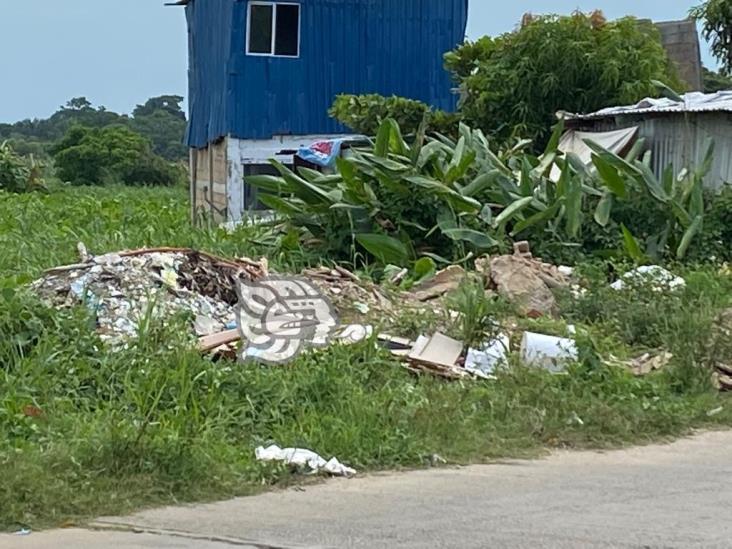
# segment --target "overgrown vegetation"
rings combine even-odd
[[[24,120],[11,124],[0,123],[0,140],[7,140],[12,143],[17,152],[25,156],[31,154],[42,159],[47,158],[50,150],[56,142],[63,138],[72,127],[81,126],[92,128],[102,128],[114,125],[121,125],[127,127],[151,141],[154,153],[170,161],[185,161],[187,157],[187,149],[183,142],[186,123],[185,113],[181,109],[182,97],[173,95],[166,95],[152,98],[135,108],[131,116],[115,113],[102,106],[96,107],[85,97],[74,98],[47,119]]]
[[[428,134],[440,133],[446,135],[453,136],[457,134],[460,115],[443,111],[435,111],[423,102],[399,97],[384,97],[376,94],[364,95],[346,95],[338,96],[329,112],[330,116],[334,118],[356,133],[368,136],[375,135],[383,121],[390,119],[395,120],[404,133],[408,135],[417,133],[426,116],[428,122],[425,129]]]
[[[184,176],[179,168],[154,154],[150,142],[140,135],[125,127],[113,125],[101,128],[72,127],[64,137],[53,147],[52,152],[58,177],[65,181],[80,185],[110,184],[117,183],[131,185],[149,184],[169,186],[180,182]]]
[[[593,166],[585,166],[576,155],[562,155],[557,148],[563,126],[559,124],[540,158],[528,153],[528,140],[494,154],[484,133],[461,124],[459,140],[425,137],[426,123],[408,144],[394,120],[383,121],[372,148],[355,151],[351,159],[338,159],[336,175],[326,175],[303,168],[298,174],[275,162],[282,177],[262,176],[247,178],[247,182],[263,191],[259,199],[287,220],[283,230],[289,242],[306,242],[321,255],[361,266],[368,257],[382,267],[391,264],[405,266],[424,256],[440,263],[464,262],[484,252],[509,249],[513,240],[529,239],[544,258],[567,261],[596,254],[626,256],[640,263],[672,256],[683,260],[701,239],[704,232],[705,202],[702,182],[711,165],[713,150],[710,142],[705,162],[691,170],[667,171],[660,182],[651,171],[649,152],[639,159],[644,144],[641,140],[625,158],[594,145]],[[716,217],[725,217],[725,201],[718,202]]]
[[[678,90],[680,83],[661,43],[659,31],[650,23],[628,18],[608,22],[600,12],[585,14],[577,12],[570,16],[526,16],[519,30],[495,38],[485,37],[475,42],[468,42],[446,56],[447,68],[452,71],[462,88],[464,98],[460,110],[466,122],[504,140],[516,136],[532,139],[540,146],[545,142],[558,111],[591,112],[607,106],[630,104],[657,93],[651,80],[663,81]]]
[[[7,142],[2,142],[0,145],[0,191],[6,191],[15,193],[26,192],[45,188],[42,176],[42,166],[31,156],[26,159],[17,154]]]
[[[62,312],[45,308],[20,285],[47,268],[76,261],[76,242],[82,240],[96,253],[150,245],[194,246],[228,256],[268,256],[274,269],[292,272],[324,258],[297,247],[283,254],[267,245],[262,229],[242,228],[235,232],[190,228],[185,190],[177,188],[65,187],[46,194],[3,195],[0,205],[0,385],[0,529],[50,526],[99,514],[124,512],[144,505],[221,498],[294,481],[288,469],[255,463],[253,448],[270,443],[308,447],[338,457],[361,470],[432,465],[436,454],[453,463],[479,462],[504,456],[534,456],[545,447],[606,447],[680,435],[695,427],[731,424],[732,410],[724,398],[709,390],[707,363],[724,355],[698,334],[708,334],[717,311],[730,304],[732,278],[718,274],[715,267],[681,270],[690,285],[682,293],[666,296],[639,292],[618,294],[607,289],[607,264],[587,265],[581,269],[591,283],[581,300],[567,297],[562,313],[577,325],[584,360],[563,377],[521,367],[516,360],[492,382],[447,383],[426,377],[415,378],[370,342],[351,348],[337,347],[301,357],[291,368],[272,368],[213,361],[197,352],[187,331],[174,325],[165,330],[153,321],[125,351],[105,352],[86,308]],[[511,313],[485,296],[480,287],[468,284],[450,297],[450,306],[461,313],[449,333],[478,342],[480,332],[493,330],[492,320]],[[644,348],[666,347],[676,354],[672,367],[642,380],[599,360],[611,354],[623,359]],[[561,328],[548,319],[521,319],[521,328],[547,332]],[[404,330],[412,322],[404,312]]]
[[[732,72],[732,0],[708,0],[691,10],[690,16],[702,23],[702,35],[707,41],[711,41],[712,54],[719,60],[722,66],[722,75],[729,76]]]

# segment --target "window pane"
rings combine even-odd
[[[250,5],[249,49],[249,53],[253,53],[268,54],[272,53],[272,34],[273,12],[272,6],[264,5]]]
[[[291,5],[281,4],[277,6],[275,50],[275,55],[294,56],[299,56],[299,20],[300,10],[299,5]]]

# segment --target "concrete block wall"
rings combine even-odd
[[[661,22],[656,24],[660,31],[663,44],[671,60],[675,63],[681,78],[688,86],[688,91],[701,91],[703,87],[703,81],[700,42],[695,20],[689,20]]]

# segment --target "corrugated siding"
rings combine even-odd
[[[245,52],[247,0],[199,0],[188,5],[194,63],[191,68],[191,80],[201,83],[190,90],[198,95],[191,103],[191,124],[188,144],[199,147],[225,133],[241,139],[266,139],[278,134],[296,135],[338,133],[346,131],[327,116],[327,112],[337,94],[344,93],[398,95],[423,101],[437,108],[454,110],[457,100],[449,74],[443,69],[443,54],[463,41],[467,22],[467,0],[301,0],[301,50],[299,59],[247,56]],[[222,50],[224,35],[232,36],[229,51]],[[220,87],[221,73],[227,74],[225,94]],[[228,7],[231,17],[227,18],[219,14]],[[208,26],[202,38],[196,30]],[[207,109],[205,116],[198,113]]]
[[[226,65],[231,49],[231,33],[222,31],[232,27],[232,0],[203,0],[191,2],[186,8],[186,15],[188,22],[189,54],[189,122],[186,139],[188,143],[200,147],[227,133],[228,124],[226,113],[226,101],[229,81],[226,70]]]
[[[721,112],[711,113],[668,114],[644,117],[640,116],[623,116],[610,119],[583,122],[572,125],[588,131],[607,131],[634,126],[639,126],[639,137],[646,138],[647,145],[651,151],[654,173],[660,176],[668,165],[673,165],[677,173],[683,168],[701,163],[704,155],[707,138],[711,137],[715,144],[714,163],[705,181],[706,186],[715,189],[726,183],[732,184],[732,113]]]

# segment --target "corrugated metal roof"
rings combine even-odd
[[[275,135],[298,135],[347,133],[346,129],[327,116],[336,94],[368,94],[397,95],[419,100],[439,109],[454,110],[457,101],[450,75],[444,68],[443,55],[464,41],[469,0],[296,0],[301,6],[301,45],[299,58],[255,56],[246,54],[247,0],[208,0],[204,2],[190,2],[187,6],[190,52],[189,89],[190,120],[188,144],[197,148],[224,135],[245,139],[269,139]]]
[[[647,98],[634,105],[605,108],[596,112],[587,114],[559,113],[562,117],[568,120],[587,120],[608,118],[626,115],[631,115],[665,113],[690,113],[713,112],[732,112],[732,89],[711,94],[696,92],[688,93],[682,96],[683,101],[678,101],[666,98],[657,99]]]

